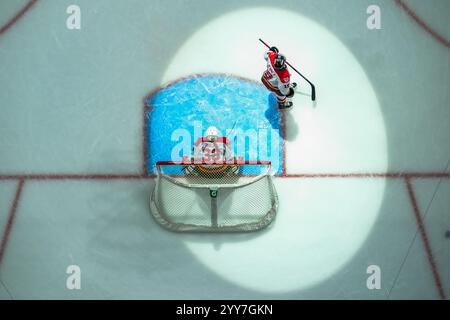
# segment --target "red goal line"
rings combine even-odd
[[[90,173],[78,174],[74,173],[62,174],[57,173],[53,174],[34,174],[0,174],[0,181],[13,180],[33,180],[37,181],[54,180],[129,180],[150,179],[155,178],[156,175],[152,174],[134,173],[126,173],[122,174],[118,173]],[[399,179],[446,179],[450,178],[450,172],[393,172],[389,173],[308,173],[288,174],[276,175],[275,178],[364,178],[369,179],[376,178]]]

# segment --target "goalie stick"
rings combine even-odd
[[[314,84],[303,75],[294,67],[288,62],[286,60],[286,64],[293,70],[303,78],[311,87],[311,97],[312,101],[315,101],[316,99],[316,92]],[[268,49],[272,48],[260,38],[259,41],[265,45]]]

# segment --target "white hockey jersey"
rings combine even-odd
[[[267,62],[267,69],[263,75],[264,80],[266,80],[266,84],[270,85],[271,89],[274,91],[278,91],[284,95],[288,95],[290,91],[290,75],[288,69],[280,70],[275,69],[274,64],[274,60],[277,54],[277,52],[269,51],[265,53],[264,57]]]

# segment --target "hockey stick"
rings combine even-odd
[[[235,130],[237,122],[238,122],[238,118],[237,121],[236,119],[231,129],[225,137],[228,141],[229,139],[229,137],[234,130]],[[232,154],[234,155],[234,150],[232,150]]]
[[[303,75],[294,67],[288,62],[286,60],[286,64],[293,70],[297,73],[307,82],[308,82],[312,89],[311,96],[312,101],[315,101],[316,99],[316,92],[314,84],[310,81]],[[265,45],[269,50],[271,47],[261,39],[258,40]]]
[[[232,133],[235,129],[236,125],[238,121],[239,120],[235,120],[235,121],[232,128],[231,129],[228,133],[228,135],[226,137]]]

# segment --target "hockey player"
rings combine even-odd
[[[269,90],[275,94],[277,98],[279,108],[284,109],[292,107],[293,103],[291,101],[294,95],[294,88],[296,87],[296,83],[290,83],[290,75],[286,65],[286,59],[284,55],[279,53],[278,49],[275,47],[271,47],[269,51],[265,53],[264,57],[267,62],[267,70],[263,74],[261,80],[268,90]]]

